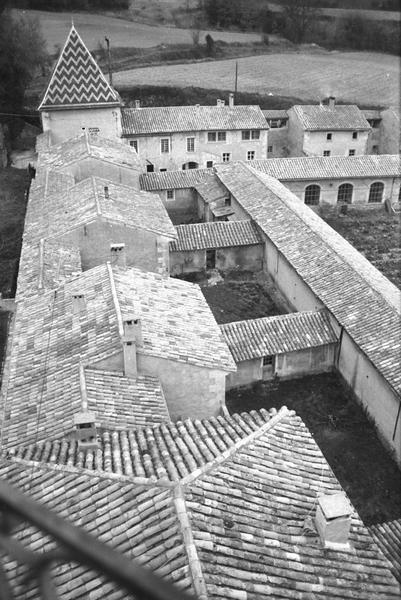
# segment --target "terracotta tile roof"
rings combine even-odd
[[[208,471],[185,487],[185,497],[194,540],[207,590],[211,598],[265,599],[269,597],[301,600],[305,598],[341,599],[396,598],[400,592],[396,580],[389,575],[388,566],[357,514],[353,513],[349,540],[351,548],[348,552],[323,549],[318,538],[305,535],[305,522],[314,515],[317,495],[338,492],[341,488],[307,429],[297,417],[288,415],[280,418],[271,428],[267,425],[265,431],[244,445],[217,468]]]
[[[60,453],[45,464],[10,456],[0,462],[0,475],[22,490],[28,485],[32,496],[71,521],[82,526],[130,557],[136,558],[162,576],[195,593],[200,600],[216,598],[261,599],[269,597],[299,600],[314,596],[328,600],[380,598],[387,600],[399,598],[400,588],[389,569],[389,565],[356,513],[352,513],[349,550],[324,549],[317,536],[308,532],[320,494],[338,493],[342,489],[303,422],[292,412],[284,408],[270,418],[254,415],[260,424],[255,428],[244,415],[220,418],[218,432],[207,420],[175,425],[186,430],[176,438],[177,445],[172,455],[177,464],[187,464],[171,484],[162,473],[145,487],[129,473],[116,475],[112,471],[119,457],[107,451],[108,472],[96,471],[81,460],[79,467],[65,465],[66,459]],[[56,569],[62,600],[86,598],[90,589],[101,596],[113,590],[92,572],[68,566]],[[18,533],[24,544],[47,548],[48,541],[28,527]],[[137,438],[137,445],[128,447],[132,439],[124,441],[124,457],[128,452],[145,463],[147,446],[143,439]],[[161,444],[160,451],[164,457],[172,451]],[[50,448],[39,452],[47,462]],[[14,577],[14,590],[22,580]],[[152,449],[160,444],[160,439],[154,439]],[[195,459],[199,451],[207,460]],[[246,429],[248,434],[234,432]]]
[[[260,358],[264,356],[284,353],[336,343],[338,339],[331,326],[327,315],[323,312],[314,312],[310,311],[280,315],[249,320],[238,321],[220,325],[221,330],[235,361],[238,362],[255,358]]]
[[[214,170],[212,169],[195,169],[146,173],[140,175],[140,183],[141,189],[148,191],[156,191],[170,189],[182,189],[194,187],[197,183],[208,180],[210,177],[213,181],[214,174]]]
[[[57,236],[65,233],[94,221],[100,219],[138,229],[143,229],[172,238],[176,235],[174,227],[160,198],[157,194],[145,192],[98,177],[89,177],[69,188],[46,197],[41,196],[38,202],[32,201],[27,217],[24,235],[30,239]]]
[[[149,375],[138,375],[136,379],[128,378],[118,372],[99,370],[95,368],[85,368],[84,372],[88,411],[101,416],[102,427],[119,429],[136,428],[141,428],[170,420],[168,409],[159,380]]]
[[[110,85],[74,27],[72,26],[67,39],[56,64],[49,83],[39,108],[41,110],[90,107],[119,106],[121,101],[117,93]]]
[[[217,248],[253,245],[263,243],[255,225],[252,221],[230,221],[228,222],[210,222],[182,225],[176,227],[177,239],[170,243],[170,252],[177,252]]]
[[[401,583],[401,519],[397,519],[390,521],[378,524],[372,525],[368,528],[376,543],[390,563],[391,565],[390,569],[396,579]]]
[[[300,120],[301,125],[304,130],[369,130],[370,126],[361,110],[355,105],[336,105],[332,108],[327,105],[294,105],[292,109]]]
[[[401,342],[401,329],[400,314],[401,310],[400,291],[365,258],[292,193],[278,181],[243,164],[236,164],[215,166],[218,176],[249,216],[275,245],[305,282],[344,328],[397,393],[401,392],[401,371],[399,365]]]
[[[137,314],[141,320],[143,344],[138,353],[212,369],[235,370],[235,365],[199,286],[132,268],[122,269],[101,265],[67,281],[55,291],[27,298],[19,304],[16,312],[13,336],[6,358],[5,369],[10,375],[4,382],[1,415],[4,422],[4,443],[13,445],[18,440],[46,439],[59,436],[72,429],[74,414],[81,412],[80,363],[89,366],[111,357],[122,364],[122,319]],[[84,294],[84,309],[77,311],[73,309],[73,294]],[[105,413],[97,418],[101,424]]]
[[[11,484],[25,492],[28,488],[31,496],[62,517],[85,530],[127,557],[140,563],[181,588],[193,592],[190,570],[182,531],[173,494],[170,489],[142,487],[130,482],[93,476],[89,477],[84,473],[50,470],[45,466],[38,465],[32,470],[8,461],[2,461],[0,468],[1,476]],[[127,593],[101,574],[71,561],[51,566],[57,589],[57,597],[63,600],[82,600],[106,598],[117,600],[127,600]],[[35,600],[42,595],[35,584],[35,577],[27,577],[26,567],[15,565],[3,557],[2,565],[8,573],[12,572],[13,597],[28,600]],[[16,534],[20,542],[34,551],[47,551],[54,547],[54,543],[36,529],[25,524],[17,529]]]
[[[287,110],[279,109],[262,109],[262,112],[266,119],[288,119],[288,114]]]
[[[45,291],[52,290],[58,287],[65,281],[81,272],[81,261],[79,249],[71,245],[58,243],[56,240],[46,240],[42,239],[36,243],[32,243],[28,241],[23,243],[18,274],[18,278],[16,296],[16,300],[19,301],[41,291]]]
[[[203,201],[208,204],[227,197],[227,193],[224,187],[217,178],[215,175],[214,177],[210,177],[203,181],[194,185],[194,188],[198,194],[202,197]]]
[[[197,131],[222,130],[268,129],[267,123],[259,106],[247,105],[239,105],[232,108],[228,106],[182,106],[135,108],[125,108],[121,109],[122,123],[122,136],[145,135],[163,133],[190,132]]]
[[[21,460],[84,469],[100,473],[112,473],[140,480],[162,481],[177,481],[198,469],[214,461],[222,454],[253,433],[259,430],[277,411],[262,411],[214,417],[201,420],[187,420],[174,423],[168,422],[155,426],[130,431],[102,430],[98,432],[98,448],[78,448],[77,440],[66,437],[58,440],[19,446],[9,450],[9,455]]]
[[[118,140],[113,140],[94,135],[89,135],[85,133],[77,137],[69,139],[57,145],[50,146],[39,153],[37,166],[38,168],[49,167],[53,169],[67,170],[70,165],[78,163],[88,158],[91,158],[125,167],[130,167],[139,171],[143,171],[140,159],[135,150],[128,145]]]
[[[250,166],[281,181],[331,179],[367,178],[399,177],[401,172],[401,160],[399,155],[365,155],[346,157],[335,156],[329,157],[306,157],[278,158],[250,161]]]

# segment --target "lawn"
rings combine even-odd
[[[400,493],[401,489],[401,473],[385,451],[371,425],[338,374],[333,373],[307,377],[297,380],[284,381],[273,385],[259,383],[250,388],[232,390],[227,393],[226,402],[230,412],[240,412],[255,409],[286,406],[296,411],[308,427],[339,481],[364,521],[368,525],[390,519],[401,517]]]
[[[0,169],[0,292],[5,297],[10,297],[14,294],[21,247],[22,237],[26,207],[25,191],[28,185],[29,179],[28,173],[24,170],[10,168]]]
[[[400,246],[401,232],[401,222],[399,216],[387,214],[383,211],[368,211],[348,211],[348,214],[334,217],[323,217],[329,225],[339,233],[359,251],[392,282],[401,289],[401,250]]]
[[[388,106],[399,102],[399,61],[396,56],[367,52],[343,52],[331,51],[311,52],[306,50],[297,52],[276,53],[242,58],[238,58],[238,90],[284,96],[292,95],[314,103],[333,94],[340,101],[372,106]],[[132,85],[156,85],[184,87],[190,85],[207,88],[233,89],[236,59],[227,60],[133,69],[115,73],[114,82],[117,88],[125,89]]]

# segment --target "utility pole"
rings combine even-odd
[[[110,45],[110,41],[108,37],[105,37],[105,39],[107,46],[108,67],[109,78],[109,82],[111,86],[113,85],[112,80],[112,73],[111,60]]]
[[[235,95],[237,92],[238,76],[238,61],[236,61],[235,74],[235,91],[234,89]]]

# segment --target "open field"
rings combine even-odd
[[[57,46],[64,43],[70,28],[72,19],[79,32],[89,49],[96,49],[100,42],[104,45],[105,35],[110,39],[111,46],[127,47],[148,48],[163,44],[171,44],[192,43],[191,31],[187,29],[181,29],[173,27],[147,25],[109,16],[87,13],[57,13],[42,11],[32,11],[28,10],[24,12],[38,18],[42,28],[43,35],[47,43],[48,52],[54,55]],[[249,42],[260,41],[260,34],[229,32],[207,30],[200,33],[200,39],[204,40],[206,33],[211,33],[214,39],[229,42]]]
[[[400,492],[401,488],[401,473],[382,447],[374,429],[369,422],[338,374],[333,373],[306,377],[296,380],[283,381],[272,385],[259,383],[249,388],[243,388],[229,391],[226,396],[226,402],[230,412],[240,412],[255,409],[286,406],[296,411],[309,429],[331,467],[363,520],[368,525],[401,516]]]
[[[398,58],[390,55],[364,52],[325,52],[314,53],[306,52],[268,54],[238,59],[238,90],[284,96],[293,95],[308,101],[315,101],[333,95],[340,101],[372,106],[386,106],[399,103],[399,83],[400,71]],[[234,89],[235,59],[221,61],[141,68],[115,73],[114,82],[117,88],[122,89],[127,88],[131,85],[159,85],[183,87],[190,85],[206,88]]]
[[[347,8],[332,8],[319,6],[319,11],[320,15],[337,19],[349,16],[351,13],[359,16],[365,19],[380,21],[398,21],[400,17],[400,13],[395,11],[376,10],[361,8],[355,8],[351,5]],[[271,10],[279,12],[282,10],[281,6],[272,2],[268,2],[269,6]]]

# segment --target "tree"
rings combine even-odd
[[[296,43],[302,43],[311,27],[316,20],[319,14],[316,0],[285,0],[282,4],[283,8],[282,14],[284,19],[285,28],[284,35],[290,40]]]
[[[25,91],[39,69],[45,65],[47,58],[44,40],[41,33],[38,21],[25,15],[14,15],[6,9],[0,15],[0,112],[19,112],[24,105]]]

